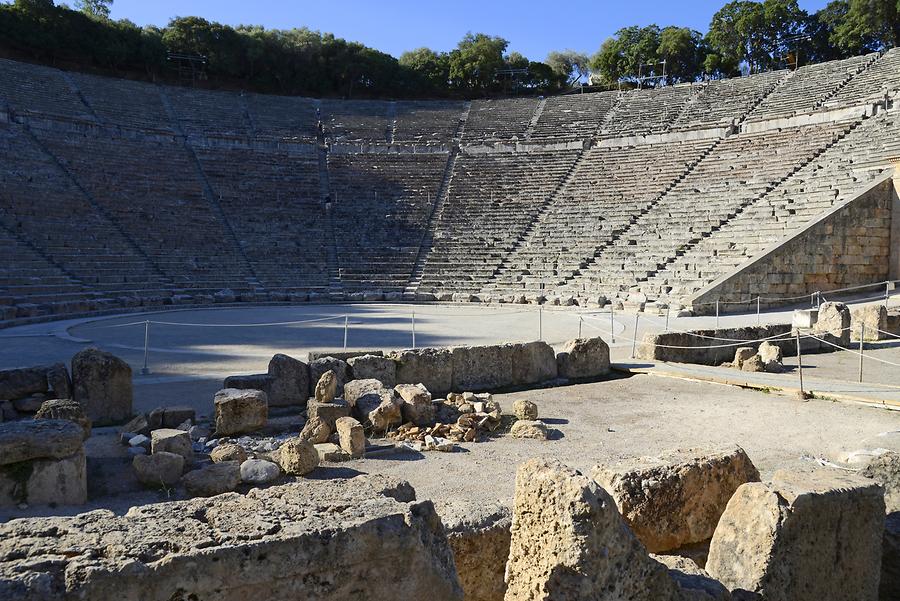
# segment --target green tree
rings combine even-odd
[[[604,41],[600,49],[591,59],[591,67],[603,83],[610,85],[622,80],[635,81],[639,73],[648,74],[647,69],[641,69],[641,65],[657,65],[660,60],[658,54],[660,39],[660,28],[654,24],[646,27],[631,26],[618,30],[614,36]],[[651,69],[649,73],[655,73],[655,69]]]
[[[705,55],[705,50],[702,36],[699,32],[686,28],[670,26],[665,28],[660,32],[657,53],[658,60],[665,60],[668,83],[692,81],[697,79],[701,72]]]
[[[496,73],[507,66],[503,55],[509,43],[504,39],[483,34],[474,34],[470,32],[459,42],[458,47],[451,52],[449,57],[450,79],[457,87],[474,91],[478,90],[482,91],[496,88]]]
[[[420,48],[412,51],[404,52],[399,59],[399,64],[410,71],[427,90],[432,91],[445,90],[450,78],[450,65],[449,56],[445,53],[439,53],[427,48]]]
[[[75,5],[77,9],[91,17],[102,19],[108,19],[110,15],[110,7],[113,3],[113,0],[77,0]]]
[[[586,78],[590,75],[590,60],[586,54],[569,49],[561,52],[555,51],[549,53],[545,62],[561,84],[569,87]]]
[[[848,0],[846,13],[842,21],[835,28],[834,42],[846,49],[861,51],[878,50],[900,46],[900,0]]]

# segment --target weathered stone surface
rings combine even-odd
[[[652,558],[668,568],[670,577],[676,582],[681,591],[681,601],[731,601],[731,595],[727,588],[711,577],[692,560],[681,556],[673,555],[651,555]]]
[[[425,348],[392,352],[387,356],[396,361],[396,383],[421,383],[434,394],[444,394],[451,391],[453,387],[453,368],[450,350],[437,348]]]
[[[744,363],[755,355],[756,355],[756,350],[752,347],[740,347],[736,349],[733,364],[734,368],[741,369]]]
[[[249,598],[270,601],[344,601],[356,599],[463,601],[451,555],[440,521],[429,502],[411,504],[388,497],[393,486],[384,479],[362,478],[300,482],[250,492],[137,507],[120,517],[108,511],[95,511],[77,516],[16,520],[0,526],[0,598],[50,601],[89,600],[147,601],[188,600],[245,601]],[[402,578],[396,571],[402,565]]]
[[[265,426],[268,418],[268,401],[265,392],[256,390],[224,389],[217,392],[214,399],[216,435],[225,436],[234,434],[252,432]]]
[[[762,596],[767,601],[819,601],[823,599],[852,599],[856,601],[873,601],[878,598],[878,585],[881,561],[882,538],[885,526],[883,488],[862,477],[834,470],[816,470],[808,472],[777,472],[770,483],[749,483],[741,486],[730,500],[711,541],[706,571],[733,591],[738,589]]]
[[[330,370],[334,372],[337,378],[336,397],[342,398],[344,391],[344,384],[351,379],[349,366],[345,361],[334,357],[329,356],[316,359],[309,364],[311,392],[311,396],[314,396],[315,392],[314,388],[323,374]]]
[[[386,387],[393,387],[396,383],[396,364],[394,360],[389,358],[373,355],[362,355],[364,356],[354,357],[347,360],[352,372],[354,380],[358,380],[375,379],[379,381]]]
[[[610,370],[609,347],[600,337],[570,340],[565,345],[562,352],[557,355],[557,362],[559,377],[571,379],[597,378],[608,374]]]
[[[818,320],[812,329],[812,332],[826,340],[845,347],[849,345],[851,333],[850,334],[851,317],[850,310],[845,304],[837,302],[826,302],[819,307]]]
[[[162,411],[161,423],[161,427],[166,428],[176,428],[185,422],[196,423],[196,413],[195,409],[189,406],[181,405],[175,405],[173,406],[167,406],[155,409],[154,413],[158,411]]]
[[[16,410],[21,413],[34,413],[38,411],[43,402],[47,400],[47,395],[44,393],[37,393],[25,398],[17,399],[13,401],[13,405]]]
[[[900,592],[900,510],[887,514],[882,549],[882,566],[879,593],[879,601],[896,601]]]
[[[120,432],[128,432],[136,434],[149,435],[151,429],[148,418],[145,414],[138,414],[124,425],[120,428]],[[161,427],[161,425],[157,425],[157,427]]]
[[[244,483],[257,485],[266,484],[273,482],[279,478],[281,473],[279,466],[269,461],[258,459],[248,459],[240,464],[240,473],[241,479]]]
[[[401,414],[404,421],[411,422],[418,426],[427,426],[435,424],[435,411],[430,392],[421,384],[399,384],[394,389],[402,401]]]
[[[274,406],[304,406],[309,398],[310,380],[310,372],[308,364],[283,354],[276,354],[270,361],[268,367],[268,375],[273,379],[267,392],[269,405]]]
[[[48,391],[49,387],[47,376],[48,367],[44,366],[6,370],[0,370],[0,399],[9,400],[24,398],[36,393],[44,393]]]
[[[71,387],[71,380],[66,365],[62,363],[58,363],[50,366],[47,370],[46,375],[51,398],[62,399],[71,399],[72,394]]]
[[[268,394],[272,387],[273,379],[269,374],[251,374],[249,375],[237,375],[226,377],[223,383],[223,388],[228,389],[230,388],[239,389],[260,390]]]
[[[510,435],[516,438],[524,438],[540,440],[547,440],[548,436],[547,426],[544,422],[537,420],[523,420],[519,419],[513,424],[510,430]]]
[[[317,416],[308,419],[299,435],[300,439],[316,444],[327,442],[332,433],[332,429],[322,417]]]
[[[397,396],[393,390],[385,389],[376,394],[368,394],[357,399],[354,412],[362,422],[377,432],[383,432],[393,426],[399,426],[402,422],[402,411],[403,401]]]
[[[648,550],[657,553],[710,539],[730,498],[741,484],[759,481],[759,473],[744,451],[738,446],[722,449],[693,449],[669,451],[657,457],[639,459],[618,465],[598,466],[592,470],[591,476],[613,497],[622,516]]]
[[[189,433],[181,430],[164,428],[155,430],[151,432],[151,453],[165,452],[177,454],[182,456],[188,465],[193,461],[193,452],[192,443]]]
[[[83,429],[69,420],[59,420],[43,419],[8,422],[0,423],[0,466],[28,461],[35,459],[62,459],[70,456],[81,450],[83,443]]]
[[[81,405],[70,399],[52,399],[44,402],[35,415],[35,419],[62,419],[70,421],[80,426],[83,432],[83,440],[90,437],[92,424],[90,420],[86,415]]]
[[[228,461],[241,463],[247,460],[248,456],[245,450],[240,446],[236,444],[223,444],[215,447],[210,454],[210,459],[215,463]]]
[[[330,403],[335,400],[337,393],[337,376],[333,370],[328,370],[321,375],[315,386],[314,397],[317,403]]]
[[[853,340],[859,340],[863,330],[863,326],[865,326],[865,341],[876,341],[890,338],[886,333],[888,330],[888,315],[887,308],[881,303],[873,305],[869,305],[851,310],[851,331]]]
[[[338,436],[341,449],[350,454],[351,458],[360,458],[364,456],[366,447],[366,439],[363,427],[358,420],[351,417],[344,417],[336,420],[336,432]]]
[[[743,361],[740,369],[745,372],[753,372],[757,373],[766,371],[766,367],[760,355],[756,354],[751,357]]]
[[[71,370],[72,382],[72,398],[84,408],[85,412],[95,425],[122,422],[132,417],[133,390],[132,385],[132,371],[127,363],[111,354],[94,348],[90,348],[81,351],[72,358]]]
[[[327,462],[337,463],[338,462],[348,461],[352,459],[349,453],[336,444],[328,442],[324,443],[314,444],[320,463]]]
[[[484,346],[459,346],[451,348],[452,380],[452,386],[454,390],[464,390],[479,391],[492,390],[508,386],[512,383],[512,347],[505,345],[486,345]]]
[[[278,458],[280,466],[285,473],[293,475],[306,475],[318,466],[319,460],[319,456],[313,444],[298,438],[294,438],[285,442],[279,449]]]
[[[350,415],[350,406],[344,401],[340,399],[336,399],[334,403],[319,403],[311,399],[308,404],[307,409],[308,420],[323,420],[332,433],[334,431],[336,419]]]
[[[555,379],[558,374],[556,356],[552,347],[544,341],[535,341],[527,343],[519,343],[510,345],[512,354],[511,365],[511,384],[518,386],[539,383]]]
[[[379,379],[370,378],[368,379],[355,379],[345,384],[344,393],[344,398],[351,407],[355,406],[356,402],[359,398],[368,394],[376,393],[380,393],[386,390],[390,390]]]
[[[502,601],[506,590],[504,579],[505,568],[510,548],[512,512],[510,508],[500,503],[485,504],[472,502],[456,501],[439,503],[437,509],[453,552],[457,573],[467,601]]]
[[[241,474],[240,465],[236,462],[226,461],[211,464],[184,474],[182,482],[189,496],[196,497],[210,497],[234,491],[241,482]]]
[[[509,557],[506,569],[507,590],[505,596],[506,601],[627,599],[633,601],[667,601],[676,599],[679,592],[664,566],[649,557],[641,544],[624,524],[611,497],[594,481],[561,464],[534,459],[521,464],[517,471]]]
[[[860,473],[864,477],[872,479],[884,487],[886,511],[889,513],[900,512],[900,453],[893,451],[887,451],[874,458]]]
[[[520,420],[538,420],[538,407],[534,402],[524,399],[517,399],[513,404],[513,412],[516,418]]]
[[[86,460],[84,450],[80,447],[68,457],[58,458],[32,459],[23,462],[0,465],[0,506],[9,506],[25,503],[32,505],[56,504],[61,505],[81,505],[87,501],[87,481]],[[2,585],[0,585],[0,598],[4,598],[2,594]],[[75,426],[78,433],[80,443],[80,429]]]
[[[134,457],[132,465],[138,481],[146,486],[158,488],[164,486],[168,487],[173,486],[181,479],[185,464],[184,457],[180,454],[162,451],[149,455],[139,455]]]

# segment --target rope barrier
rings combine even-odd
[[[152,325],[182,326],[189,327],[219,328],[246,327],[271,327],[293,325],[298,325],[310,323],[316,323],[344,319],[344,315],[315,319],[284,322],[240,324],[211,324],[171,322],[148,320],[123,324],[117,324],[109,326],[100,326],[100,328],[115,328],[132,326],[137,325],[144,325],[149,322]]]
[[[866,360],[873,360],[885,364],[897,367],[900,367],[900,364],[891,362],[869,355],[865,355],[854,350],[845,348],[841,346],[830,342],[814,335],[810,335],[807,337],[813,338],[817,340],[840,350],[849,352],[855,355],[864,356]]]

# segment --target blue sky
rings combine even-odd
[[[649,24],[686,26],[705,32],[712,15],[728,0],[694,0],[681,2],[661,0],[572,0],[565,2],[522,0],[443,0],[438,2],[421,0],[195,0],[114,0],[112,18],[127,18],[140,25],[164,25],[171,17],[194,15],[231,25],[252,24],[273,28],[308,27],[365,44],[396,56],[407,50],[425,46],[438,50],[450,50],[468,30],[501,36],[510,41],[510,50],[518,51],[533,60],[543,60],[549,51],[570,48],[593,54],[605,38],[624,26]],[[800,0],[800,6],[811,13],[827,5],[827,0]]]

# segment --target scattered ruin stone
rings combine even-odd
[[[434,394],[444,394],[453,389],[453,368],[450,350],[438,348],[424,348],[420,349],[408,350],[391,352],[388,356],[396,362],[396,382],[401,383],[421,383]]]
[[[900,510],[887,514],[883,539],[879,601],[895,601],[900,590]]]
[[[308,420],[323,420],[331,432],[334,432],[336,420],[342,417],[346,417],[350,415],[350,407],[345,401],[338,399],[331,403],[320,403],[311,399],[308,404],[307,409]]]
[[[210,454],[210,459],[214,462],[233,462],[242,463],[247,460],[248,456],[244,448],[236,444],[222,444],[215,447]]]
[[[279,462],[280,466],[285,473],[293,475],[303,475],[307,474],[317,467],[319,462],[319,456],[313,444],[298,438],[294,438],[285,442],[279,449]]]
[[[25,420],[0,424],[0,466],[37,459],[62,459],[70,456],[83,446],[82,428],[68,420],[51,420]]]
[[[260,459],[247,459],[240,464],[240,476],[243,483],[257,485],[267,484],[273,482],[279,478],[281,473],[280,468],[275,463]]]
[[[865,327],[865,341],[876,341],[888,338],[890,337],[884,332],[888,332],[888,313],[887,309],[884,305],[880,304],[869,305],[858,308],[851,311],[852,340],[860,340],[864,325]]]
[[[0,399],[11,401],[17,399],[28,397],[34,394],[47,392],[49,388],[47,377],[47,367],[33,367],[7,370],[0,370]]]
[[[353,408],[359,398],[368,394],[379,393],[390,389],[383,384],[380,380],[372,378],[367,379],[355,379],[345,384],[344,391],[344,399]]]
[[[860,601],[875,601],[878,597],[878,586],[885,519],[883,489],[871,481],[853,474],[825,469],[806,472],[777,472],[770,483],[750,483],[742,485],[730,500],[713,536],[705,569],[732,591],[741,590],[760,595],[768,601],[820,601],[824,599],[852,599]]]
[[[348,461],[352,458],[350,454],[335,443],[325,442],[327,443],[314,444],[320,463],[329,462],[334,463]]]
[[[524,438],[540,440],[547,440],[548,436],[547,426],[544,422],[537,420],[517,420],[512,426],[510,430],[510,435],[516,438]]]
[[[146,415],[142,414],[139,414],[125,424],[121,429],[122,432],[130,432],[136,434],[141,434],[145,435],[149,434],[151,429]]]
[[[638,540],[624,524],[611,497],[595,482],[577,471],[555,462],[534,459],[521,464],[517,471],[509,556],[506,568],[506,601],[528,601],[542,599],[562,601],[612,599],[628,599],[634,601],[675,601],[680,592],[664,566],[650,558]]]
[[[210,497],[234,491],[241,482],[241,476],[240,463],[229,461],[214,463],[186,473],[182,478],[182,483],[190,497]]]
[[[13,401],[13,405],[16,410],[21,413],[35,413],[47,399],[46,394],[38,393],[29,396],[29,397],[17,399]]]
[[[740,347],[736,349],[733,364],[734,367],[738,369],[742,369],[744,363],[755,355],[757,354],[755,349],[751,347]]]
[[[755,372],[757,373],[766,371],[766,367],[760,355],[756,354],[751,357],[743,361],[740,369],[745,372]]]
[[[483,345],[481,346],[459,346],[451,348],[452,387],[456,389],[479,390],[491,390],[511,385],[512,363],[512,345]]]
[[[652,558],[668,568],[670,577],[675,581],[681,591],[681,601],[731,601],[732,597],[727,588],[711,577],[692,560],[678,555],[651,555]]]
[[[275,354],[268,364],[268,374],[271,378],[271,382],[267,391],[269,406],[304,406],[309,398],[310,380],[310,373],[308,364],[283,354]]]
[[[513,412],[516,418],[520,420],[538,420],[538,406],[534,402],[524,399],[519,399],[513,402]]]
[[[900,453],[893,451],[887,451],[872,459],[860,473],[864,477],[872,479],[884,487],[885,491],[885,503],[887,513],[900,512]]]
[[[48,386],[52,398],[61,399],[70,399],[72,394],[71,389],[71,380],[66,366],[62,363],[58,363],[50,366],[47,370],[46,374]]]
[[[336,397],[337,391],[337,376],[333,370],[328,370],[322,374],[315,386],[315,391],[314,396],[317,403],[332,403]]]
[[[351,417],[342,417],[337,420],[335,429],[338,436],[341,449],[348,453],[354,459],[364,457],[366,446],[366,439],[363,427],[358,420]]]
[[[621,514],[638,538],[650,552],[659,553],[710,539],[719,520],[733,494],[741,484],[759,481],[759,473],[742,448],[736,446],[723,449],[694,449],[667,451],[659,456],[642,458],[615,465],[596,466],[590,475],[613,497]]]
[[[540,383],[556,379],[558,374],[557,367],[556,355],[553,349],[548,343],[541,341],[533,341],[535,342],[511,344],[512,350],[510,384],[518,386]]]
[[[162,451],[149,455],[139,455],[134,457],[132,464],[135,475],[140,483],[149,487],[171,487],[178,483],[182,476],[185,464],[184,457],[180,454]]]
[[[467,600],[488,601],[502,601],[506,590],[504,576],[507,557],[509,557],[512,514],[510,508],[500,503],[485,504],[473,502],[459,501],[440,503],[437,508],[453,553],[458,576]]]
[[[765,371],[771,373],[779,373],[783,371],[783,356],[781,347],[768,341],[764,341],[760,345],[758,354],[764,366]]]
[[[557,356],[557,364],[559,377],[570,379],[576,379],[597,378],[608,374],[610,370],[609,347],[600,337],[570,340],[564,345],[563,350]]]
[[[255,431],[265,426],[267,422],[268,412],[267,396],[264,392],[256,390],[224,389],[217,392],[214,399],[216,435],[224,436]]]
[[[364,395],[357,400],[354,408],[354,412],[366,426],[377,432],[384,432],[393,427],[401,425],[402,421],[402,402],[392,390],[384,389],[378,393]]]
[[[851,317],[850,310],[845,304],[837,302],[825,302],[819,308],[818,319],[812,329],[812,333],[833,344],[845,347],[849,346],[851,333],[850,334]]]
[[[331,428],[325,420],[318,416],[308,419],[299,435],[300,439],[316,444],[327,442],[332,432]]]
[[[80,404],[95,425],[123,422],[132,416],[133,391],[132,386],[132,370],[126,362],[109,353],[92,348],[79,351],[72,359],[71,369],[72,381],[72,399]]]
[[[310,377],[310,382],[311,386],[315,387],[322,375],[329,370],[334,372],[337,380],[337,384],[335,394],[335,398],[342,398],[344,391],[344,384],[351,379],[349,365],[344,361],[340,359],[329,356],[316,359],[309,363]],[[315,391],[313,388],[310,395],[315,396]]]
[[[346,360],[351,369],[354,380],[359,380],[374,379],[380,381],[383,386],[390,388],[396,384],[396,365],[393,359],[380,356],[372,355],[363,355]]]
[[[182,456],[187,464],[193,463],[193,445],[188,433],[184,431],[175,429],[159,429],[151,432],[151,453],[166,452],[177,454]]]
[[[435,420],[435,412],[430,392],[421,384],[398,384],[394,389],[403,402],[401,409],[402,417],[404,421],[412,422],[415,426],[428,426],[434,424]]]
[[[86,416],[82,406],[70,399],[52,399],[44,402],[35,415],[35,419],[63,419],[71,421],[75,423],[81,427],[83,431],[83,437],[85,440],[90,437],[92,425],[90,419]]]
[[[430,502],[410,503],[396,498],[404,486],[388,478],[360,477],[349,479],[298,482],[242,494],[134,507],[122,517],[105,510],[70,517],[33,518],[0,524],[0,598],[63,601],[75,599],[134,601],[192,599],[232,601],[251,598],[269,601],[342,601],[352,599],[424,599],[463,601],[442,525]],[[402,565],[402,578],[396,571]]]

